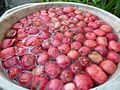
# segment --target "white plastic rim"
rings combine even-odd
[[[21,11],[27,11],[27,9],[33,8],[35,7],[44,8],[48,6],[50,7],[50,6],[52,7],[71,5],[75,6],[83,10],[88,11],[98,16],[106,22],[111,25],[111,26],[118,35],[119,37],[120,25],[120,19],[112,14],[101,9],[88,5],[78,3],[68,2],[48,2],[44,3],[30,3],[18,6],[7,11],[0,17],[0,24],[8,18],[16,13],[19,13]],[[91,89],[92,90],[120,90],[119,87],[120,89],[120,65],[119,63],[117,71],[112,75],[108,81],[101,85]],[[9,80],[2,76],[0,76],[0,87],[1,87],[5,90],[29,90],[25,88],[24,88],[13,83],[9,81]],[[2,29],[4,29],[0,27],[0,32],[1,30]],[[36,11],[32,11],[30,12],[34,12]],[[26,13],[25,17],[27,15]]]

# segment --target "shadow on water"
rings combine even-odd
[[[0,16],[4,13],[6,8],[5,4],[5,0],[0,0]],[[0,90],[1,90],[1,89],[0,88]]]
[[[4,90],[4,89],[0,87],[0,90]]]

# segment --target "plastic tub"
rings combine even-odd
[[[91,6],[83,4],[74,3],[70,2],[69,3],[67,2],[49,2],[45,3],[31,3],[18,6],[7,11],[1,16],[0,21],[0,42],[4,37],[4,35],[6,32],[11,26],[12,25],[16,22],[23,17],[24,17],[34,12],[44,9],[54,7],[70,6],[74,6],[80,8],[81,10],[88,11],[98,16],[102,19],[112,27],[114,31],[119,37],[120,39],[120,19],[115,16],[111,14],[110,13],[98,8]],[[110,77],[108,81],[101,85],[97,87],[90,89],[93,90],[120,90],[119,87],[120,89],[120,62],[118,65],[118,68],[116,72]],[[5,74],[1,66],[0,68],[0,87],[1,87],[5,90],[29,90],[27,89],[22,87],[12,82],[11,81]]]

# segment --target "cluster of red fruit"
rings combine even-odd
[[[29,88],[32,90],[88,90],[93,87],[97,85],[103,84],[107,80],[109,75],[111,75],[115,72],[117,68],[116,64],[120,61],[120,57],[118,53],[120,52],[120,43],[116,40],[118,40],[117,34],[113,33],[112,28],[101,20],[96,16],[88,12],[79,10],[78,8],[67,6],[69,7],[54,8],[50,8],[45,10],[41,10],[32,14],[21,19],[11,27],[6,34],[4,39],[1,43],[0,48],[1,46],[0,56],[2,59],[2,65],[5,70],[10,78],[17,81],[19,85]]]

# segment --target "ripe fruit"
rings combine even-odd
[[[105,37],[97,37],[97,39],[96,40],[99,45],[107,46],[108,45],[107,38]]]
[[[98,53],[94,51],[92,52],[87,56],[91,59],[89,60],[91,60],[95,63],[99,63],[103,60],[102,56]]]
[[[68,21],[71,23],[75,24],[78,23],[78,19],[75,17],[70,17]]]
[[[85,34],[86,38],[89,39],[93,40],[96,39],[96,34],[91,32],[89,32]]]
[[[67,15],[60,15],[58,18],[58,19],[63,20],[68,20],[68,19]]]
[[[56,39],[61,40],[64,38],[64,34],[62,33],[58,33],[60,32],[56,33],[57,34],[53,37]]]
[[[102,45],[99,45],[97,46],[93,49],[103,56],[106,56],[108,52],[107,48],[106,47]]]
[[[51,42],[54,47],[57,47],[61,45],[61,41],[56,39],[53,39],[52,42]]]
[[[29,33],[30,35],[39,33],[39,30],[35,28],[31,28],[27,31],[28,35]]]
[[[19,33],[18,35],[17,33],[17,38],[18,40],[22,40],[28,37],[28,35],[24,33]]]
[[[87,26],[86,22],[82,21],[81,21],[77,23],[77,27],[78,26],[83,28]],[[77,19],[84,19],[84,16],[81,16]],[[76,17],[77,17],[77,16],[76,15]]]
[[[22,56],[27,53],[27,49],[23,47],[21,47],[17,49],[17,54],[18,56]]]
[[[8,71],[8,76],[13,79],[17,77],[21,72],[21,69],[17,67],[11,67]]]
[[[75,74],[77,74],[81,72],[82,70],[82,66],[78,63],[73,63],[72,65],[71,63],[70,70]]]
[[[81,15],[83,11],[78,9],[77,9],[73,12],[76,14]]]
[[[55,22],[54,24],[54,28],[57,29],[61,27],[62,26],[60,22]]]
[[[17,46],[18,48],[24,46],[25,44],[25,42],[20,41],[16,44],[16,48]]]
[[[50,34],[47,32],[42,31],[39,35],[40,38],[44,40],[48,39],[49,37],[50,39]]]
[[[45,66],[41,65],[37,67],[32,70],[32,72],[33,76],[42,75],[44,74],[45,70]]]
[[[88,26],[93,28],[94,29],[98,28],[98,24],[94,22],[90,22],[89,21]]]
[[[36,64],[36,57],[35,56],[30,54],[28,54],[24,55],[21,59],[21,63],[24,69],[30,70],[34,68]]]
[[[73,81],[77,87],[77,89],[86,90],[91,89],[89,88],[93,87],[93,83],[92,79],[88,76],[84,74],[79,74],[75,75],[75,77]]]
[[[70,65],[70,58],[67,56],[63,54],[59,55],[56,57],[56,63],[62,68],[64,68]]]
[[[39,46],[35,47],[33,47],[30,51],[30,53],[34,54],[32,55],[37,55],[41,53],[42,52],[43,52],[42,48]]]
[[[50,47],[48,50],[48,55],[51,57],[55,58],[59,53],[58,49],[54,47]]]
[[[72,38],[73,37],[73,33],[71,31],[67,31],[63,34],[68,38]]]
[[[95,20],[95,23],[99,25],[100,26],[104,24],[103,20]]]
[[[21,28],[17,30],[17,34],[24,33],[26,32],[24,28]]]
[[[73,40],[77,41],[82,42],[85,40],[85,36],[82,34],[80,33],[76,35],[73,37]]]
[[[100,29],[108,33],[108,32],[112,32],[112,30],[110,26],[108,25],[101,25]]]
[[[44,23],[40,28],[42,31],[46,31],[47,32],[49,30],[49,26],[45,25]]]
[[[109,51],[107,55],[107,58],[114,62],[115,63],[116,63],[120,62],[120,58],[119,54],[113,51]]]
[[[3,58],[8,58],[15,55],[15,48],[13,47],[8,47],[10,48],[6,48],[0,51],[0,57]]]
[[[45,73],[51,78],[55,78],[56,77],[60,74],[61,70],[61,69],[56,63],[50,62],[47,64],[46,63],[45,69]]]
[[[66,54],[70,51],[70,46],[67,44],[61,44],[58,48],[61,53]]]
[[[68,31],[69,28],[66,26],[61,26],[61,32],[64,32]],[[67,38],[67,35],[65,35],[65,32],[64,34]],[[72,33],[72,32],[71,31],[71,33]],[[70,37],[69,36],[69,38],[70,38]]]
[[[120,52],[120,43],[115,41],[110,41],[108,46],[109,48],[110,49],[111,49],[117,52]]]
[[[107,82],[107,76],[99,66],[95,64],[93,64],[89,66],[86,68],[86,71],[92,78],[97,84],[101,84],[105,82],[106,80]]]
[[[51,44],[50,40],[45,40],[42,42],[42,46],[45,50],[46,49],[50,48]]]
[[[100,65],[103,70],[109,74],[112,74],[116,71],[117,67],[111,60],[105,60],[101,62]]]
[[[104,36],[106,34],[103,30],[99,29],[95,29],[97,30],[94,30],[94,33],[98,36]]]
[[[65,13],[70,13],[74,11],[74,8],[69,6],[70,7],[64,7],[63,10]]]
[[[37,63],[40,64],[44,64],[48,62],[48,54],[46,53],[43,53],[39,54],[39,56],[37,60]]]
[[[18,21],[21,23],[27,23],[27,19],[25,18],[23,18]]]
[[[87,32],[93,32],[95,30],[91,27],[84,27],[84,31]]]
[[[71,45],[71,49],[73,49],[77,50],[81,47],[81,43],[77,41],[73,42]]]
[[[63,86],[63,82],[61,80],[57,79],[53,79],[49,81],[45,88],[45,90],[62,90]]]
[[[88,47],[93,48],[97,45],[97,42],[93,40],[85,40],[84,45]]]
[[[74,83],[70,82],[70,83],[65,84],[63,88],[63,90],[77,90],[77,89]]]
[[[2,64],[5,69],[7,69],[16,65],[19,64],[18,58],[15,56],[9,58],[8,59],[4,59],[4,62]]]
[[[75,17],[79,20],[84,20],[84,16],[82,15],[76,15]]]
[[[37,46],[41,45],[41,39],[39,37],[35,36],[31,37],[26,40],[26,46]]]
[[[61,24],[68,27],[70,25],[70,21],[73,21],[71,20],[67,21],[69,20],[64,20],[60,23],[63,23]]]
[[[1,42],[0,47],[3,48],[7,48],[13,45],[13,40],[11,39],[5,39]]]
[[[82,46],[79,50],[80,55],[85,55],[90,54],[88,53],[92,50],[90,48],[86,46]]]
[[[6,36],[8,38],[14,38],[16,35],[16,30],[12,29],[11,29],[7,31]]]
[[[91,62],[89,58],[85,56],[82,56],[78,58],[78,60],[80,64],[82,67],[82,69],[84,69],[88,66],[89,66]]]
[[[106,33],[106,36],[109,41],[112,40],[118,40],[118,36],[116,34],[112,33],[108,33],[107,35]]]
[[[70,38],[63,38],[62,41],[62,43],[66,44],[70,44],[71,40]]]
[[[29,87],[30,83],[32,79],[32,74],[31,73],[26,71],[25,73],[25,71],[21,73],[18,78],[18,81],[20,85]]]
[[[75,50],[71,50],[67,55],[69,57],[74,60],[76,60],[79,56],[79,52]]]
[[[48,78],[44,76],[34,76],[31,83],[30,88],[33,90],[43,90],[47,84],[48,82]]]
[[[69,82],[73,80],[73,74],[71,70],[67,69],[68,70],[65,70],[61,73],[60,77],[63,82],[65,83]]]
[[[22,26],[22,24],[18,22],[19,23],[15,23],[12,28],[16,30],[20,29]]]

